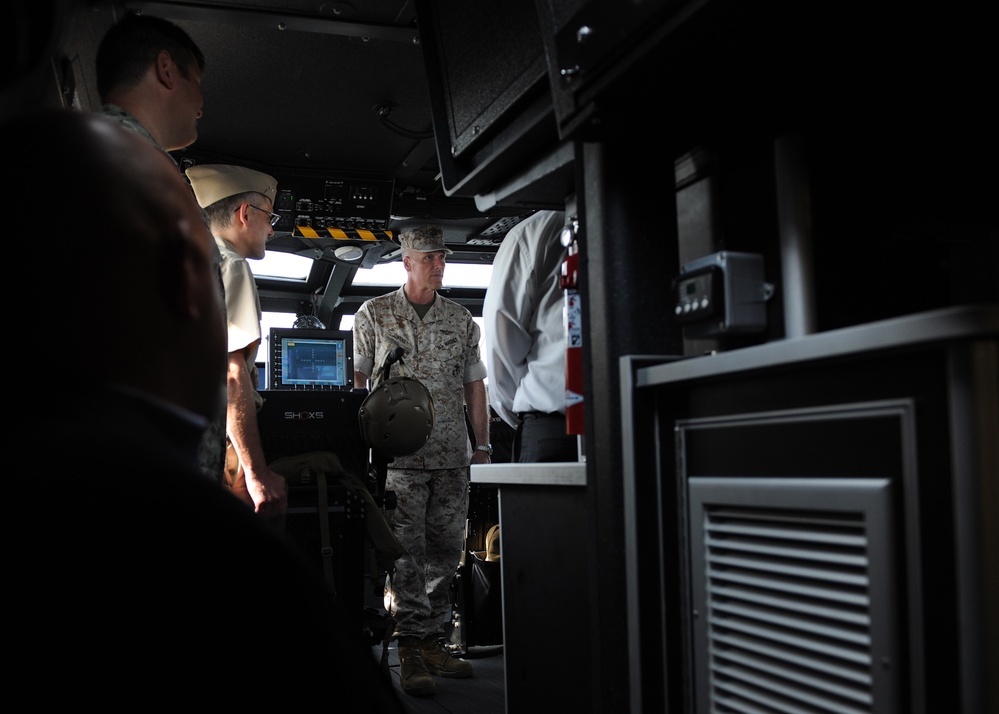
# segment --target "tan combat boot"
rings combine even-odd
[[[400,637],[398,643],[398,651],[400,663],[400,677],[403,690],[408,694],[418,696],[429,696],[435,694],[436,686],[423,660],[420,643],[415,637]]]
[[[419,642],[425,668],[431,673],[439,676],[453,678],[466,678],[474,676],[472,666],[469,662],[452,656],[445,646],[443,638],[433,635],[429,635]]]

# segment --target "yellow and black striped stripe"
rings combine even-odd
[[[291,234],[295,237],[311,240],[321,240],[329,238],[338,241],[357,241],[374,242],[381,241],[396,242],[392,231],[376,231],[361,229],[324,228],[318,229],[307,226],[296,226]]]

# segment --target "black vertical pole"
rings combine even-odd
[[[619,357],[626,354],[673,355],[682,354],[682,336],[671,320],[670,280],[679,273],[674,164],[664,147],[658,157],[656,142],[630,128],[603,131],[605,138],[598,143],[577,143],[577,195],[581,197],[581,293],[583,302],[587,504],[590,520],[588,547],[592,601],[591,630],[593,634],[594,712],[629,711],[629,679],[627,609],[625,581],[622,412]]]

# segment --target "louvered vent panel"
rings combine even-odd
[[[712,712],[833,712],[840,714],[873,710],[869,566],[865,525],[860,514],[854,514],[709,507],[704,512],[709,677]]]

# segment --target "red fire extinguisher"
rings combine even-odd
[[[563,314],[566,339],[566,357],[565,361],[566,377],[566,434],[581,435],[585,433],[584,412],[582,348],[583,343],[581,298],[578,287],[579,251],[578,244],[575,240],[569,245],[566,259],[562,263],[561,269],[560,286],[564,292],[564,301]]]

